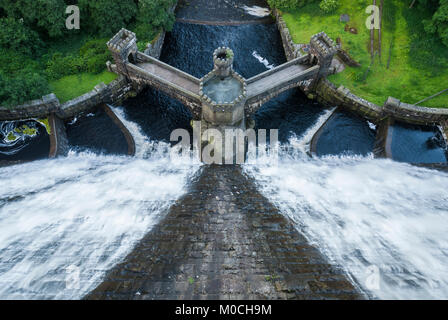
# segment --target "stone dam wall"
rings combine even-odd
[[[70,101],[61,104],[54,93],[48,95],[41,98],[13,108],[0,107],[0,121],[10,121],[37,118],[45,118],[54,113],[60,118],[65,120],[73,117],[83,112],[89,111],[101,103],[117,103],[122,101],[127,98],[130,93],[133,89],[132,85],[123,77],[120,77],[107,85],[103,83],[98,85],[91,91]]]

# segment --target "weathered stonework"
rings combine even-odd
[[[252,180],[245,177],[239,166],[203,166],[185,195],[174,204],[163,218],[122,261],[109,271],[101,284],[88,294],[84,299],[134,299],[138,300],[153,299],[356,299],[366,298],[349,279],[345,272],[338,265],[333,265],[296,229],[291,221],[283,215],[264,197],[260,194]]]
[[[395,121],[393,119],[388,117],[380,121],[377,128],[377,132],[374,147],[373,153],[376,158],[387,158],[392,159],[391,142],[392,132],[391,127]]]
[[[68,142],[65,125],[63,120],[62,120],[57,116],[53,113],[49,117],[48,122],[50,126],[51,130],[50,137],[50,147],[49,158],[55,158],[59,156],[63,156],[67,155],[69,147],[68,146]]]
[[[324,79],[319,82],[316,88],[318,102],[329,107],[340,106],[346,109],[364,117],[372,121],[376,122],[384,117],[383,111],[381,107],[357,96],[352,94],[349,89],[348,89],[343,86],[337,87],[327,79]]]
[[[296,58],[301,56],[300,50],[300,46],[294,43],[292,39],[292,37],[286,23],[281,15],[277,9],[273,9],[273,15],[274,15],[276,19],[276,23],[281,36],[284,49],[286,57],[288,61]]]
[[[60,106],[60,102],[54,94],[50,94],[39,99],[31,101],[23,105],[17,106],[13,108],[0,107],[0,121],[7,121],[20,120],[34,118],[40,118],[47,117],[50,113],[59,111]]]

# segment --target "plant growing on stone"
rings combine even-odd
[[[229,49],[227,49],[226,52],[226,58],[229,60],[233,58],[234,57],[234,53]]]

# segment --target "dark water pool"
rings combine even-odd
[[[27,121],[0,122],[0,161],[29,161],[43,159],[48,157],[50,146],[50,139],[45,126],[38,122],[31,120]]]
[[[397,122],[389,128],[392,139],[391,146],[392,158],[397,161],[415,163],[441,163],[447,161],[446,144],[443,142],[443,138],[439,129],[435,127],[427,127],[410,125]]]
[[[374,147],[376,132],[366,120],[347,112],[337,111],[326,123],[322,129],[316,145],[315,153],[319,156],[348,154],[349,155],[360,155],[365,156],[372,152]]]
[[[121,130],[117,127],[106,113],[102,109],[98,108],[90,113],[82,115],[75,120],[66,124],[68,141],[71,148],[80,151],[89,151],[97,153],[109,154],[126,155],[128,151],[128,148],[126,140]]]

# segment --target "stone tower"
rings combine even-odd
[[[213,55],[214,67],[214,71],[216,75],[222,79],[227,77],[230,76],[233,69],[234,54],[232,50],[230,48],[224,47],[220,47],[214,51]]]
[[[310,49],[311,58],[311,62],[314,62],[320,65],[319,71],[310,87],[313,92],[317,84],[320,79],[327,76],[329,72],[332,62],[333,58],[337,51],[335,44],[332,39],[328,37],[328,35],[324,32],[314,35],[311,39],[310,43],[311,51]]]
[[[136,54],[138,50],[137,45],[137,39],[135,33],[132,32],[125,29],[121,29],[111,40],[107,42],[108,48],[111,52],[119,73],[127,74],[127,70],[126,65],[129,62],[136,62]]]
[[[230,48],[220,47],[213,52],[214,69],[200,80],[200,95],[202,106],[201,133],[201,137],[206,139],[200,143],[199,150],[211,145],[220,144],[223,148],[226,144],[226,130],[239,129],[246,130],[244,107],[247,99],[247,85],[246,81],[243,77],[233,70],[234,53]],[[217,141],[214,136],[209,136],[210,128],[221,133],[222,140]],[[215,148],[215,154],[225,163],[223,151],[221,148]],[[235,156],[236,154],[236,142],[231,143]]]

